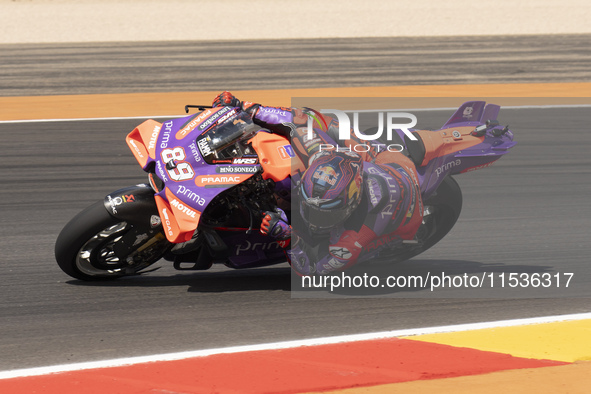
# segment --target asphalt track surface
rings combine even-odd
[[[464,211],[453,232],[432,250],[399,267],[392,273],[409,274],[428,269],[460,274],[504,269],[509,272],[574,272],[576,285],[568,293],[588,298],[570,298],[489,300],[450,294],[457,298],[416,299],[417,294],[397,294],[401,299],[360,298],[334,299],[291,299],[289,269],[285,266],[247,271],[177,272],[164,262],[160,271],[107,284],[91,284],[69,279],[53,262],[53,243],[62,226],[74,214],[112,190],[145,180],[122,138],[139,121],[127,120],[14,124],[0,124],[0,133],[6,137],[1,161],[5,172],[1,194],[3,221],[0,240],[3,268],[0,304],[1,318],[0,369],[8,369],[206,348],[386,330],[589,311],[590,283],[586,245],[591,218],[588,204],[591,137],[586,130],[589,108],[504,110],[502,119],[513,125],[520,145],[493,167],[457,177],[464,192]],[[424,114],[428,123],[446,119],[447,113]],[[571,125],[567,133],[555,128],[560,122]],[[552,294],[566,294],[565,288]]]
[[[177,272],[164,263],[159,271],[110,283],[90,284],[72,280],[60,271],[53,259],[53,244],[62,226],[76,213],[114,189],[145,181],[145,176],[126,147],[124,137],[140,120],[129,120],[0,124],[0,133],[3,137],[0,164],[4,170],[0,198],[3,225],[0,231],[2,282],[0,286],[0,370],[209,348],[356,333],[583,312],[589,312],[591,296],[588,250],[590,171],[589,108],[560,108],[552,109],[503,109],[500,120],[511,125],[519,145],[493,167],[457,177],[464,193],[464,211],[453,232],[429,252],[399,266],[399,273],[412,273],[415,269],[444,268],[457,273],[480,273],[493,267],[520,272],[574,272],[575,287],[568,291],[569,297],[560,297],[561,290],[547,298],[487,299],[475,297],[439,297],[435,299],[415,298],[417,294],[396,294],[399,298],[369,298],[291,299],[289,267],[285,266],[243,271],[221,269],[205,272]],[[436,112],[419,116],[419,126],[433,129],[445,121],[450,113]],[[76,85],[55,87],[54,93],[84,93]]]

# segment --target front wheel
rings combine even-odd
[[[58,265],[65,273],[77,279],[86,280],[104,280],[117,278],[123,276],[136,274],[158,260],[167,252],[171,245],[160,231],[155,231],[151,229],[141,229],[135,225],[114,217],[109,214],[105,208],[104,203],[100,201],[92,205],[74,217],[63,229],[57,239],[55,247],[55,256]]]

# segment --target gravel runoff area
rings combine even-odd
[[[410,1],[374,0],[355,1],[349,0],[225,0],[0,0],[0,43],[31,43],[204,40],[295,38],[488,35],[495,34],[556,34],[591,33],[591,0],[448,0],[416,0]]]

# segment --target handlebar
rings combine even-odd
[[[209,105],[185,105],[185,113],[189,113],[189,108],[196,108],[202,111],[205,109],[209,108],[213,108],[213,106]]]

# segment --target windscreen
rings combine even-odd
[[[245,141],[254,135],[261,128],[253,123],[250,114],[243,112],[238,112],[236,115],[231,117],[207,131],[198,137],[197,143],[202,154],[206,162],[210,164],[214,164],[224,160],[246,156],[255,156],[256,152],[251,148],[245,144]]]

